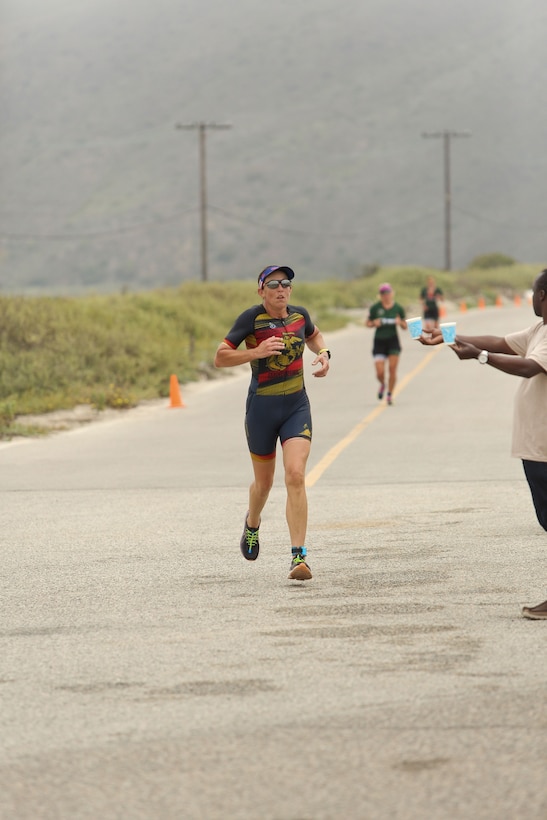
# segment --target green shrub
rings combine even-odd
[[[0,429],[8,426],[14,420],[15,416],[14,403],[11,401],[0,401]]]
[[[516,264],[514,259],[502,253],[494,252],[493,253],[483,254],[476,257],[472,260],[468,266],[468,269],[486,269],[510,266]]]
[[[133,407],[137,404],[135,397],[125,388],[115,384],[110,384],[106,390],[100,390],[92,392],[90,396],[90,402],[91,406],[99,410],[103,410],[107,407],[114,409],[127,409]]]

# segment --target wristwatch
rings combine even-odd
[[[488,351],[484,350],[482,350],[477,357],[480,364],[486,364],[488,361],[489,355]]]
[[[331,353],[329,349],[324,348],[319,351],[318,355],[325,353],[327,354],[329,361],[331,358]]]

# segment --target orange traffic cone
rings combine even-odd
[[[503,301],[500,295],[496,296],[495,305],[497,307],[502,307],[503,305]]]
[[[447,314],[447,313],[446,309],[444,305],[440,305],[439,312],[439,313],[440,318],[445,318]]]
[[[466,312],[467,310],[467,305],[465,301],[462,301],[460,304],[460,311],[462,312]]]
[[[477,305],[479,309],[484,309],[485,307],[485,301],[484,297],[480,296],[478,300],[478,304]]]
[[[177,376],[173,374],[170,378],[170,408],[184,408],[185,406],[182,400],[178,381]]]
[[[514,298],[514,304],[516,307],[520,307],[521,305],[521,296],[517,294]]]

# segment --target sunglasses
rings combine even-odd
[[[276,289],[280,286],[285,289],[291,286],[291,281],[287,279],[280,280],[276,279],[265,283],[263,286],[269,289]]]

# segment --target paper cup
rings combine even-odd
[[[415,339],[419,338],[422,332],[422,316],[406,319],[407,325],[411,338]]]
[[[445,323],[441,323],[440,325],[441,333],[442,331],[443,341],[447,344],[454,344],[456,336],[456,322],[449,322]]]

